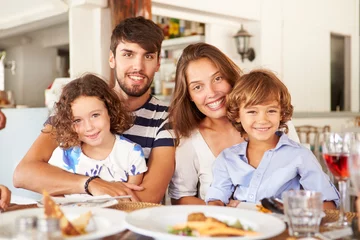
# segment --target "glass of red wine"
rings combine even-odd
[[[348,164],[348,160],[350,153],[351,146],[353,135],[352,133],[339,133],[333,132],[331,133],[325,133],[324,140],[322,147],[322,153],[327,166],[330,171],[333,175],[338,181],[340,194],[340,202],[339,217],[338,221],[327,224],[326,226],[332,228],[341,228],[350,225],[346,218],[344,209],[347,196],[347,182],[349,177]]]

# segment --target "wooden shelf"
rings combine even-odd
[[[192,36],[182,37],[172,39],[164,40],[162,44],[162,49],[167,50],[179,49],[184,48],[190,44],[196,43],[199,42],[204,42],[205,40],[205,36],[201,35],[196,35]]]

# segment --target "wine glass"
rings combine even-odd
[[[331,132],[325,133],[324,140],[322,147],[322,151],[324,159],[328,168],[333,175],[338,181],[340,194],[340,205],[339,218],[337,222],[330,223],[325,226],[332,228],[342,228],[349,225],[344,210],[347,194],[347,181],[349,177],[348,164],[348,158],[350,154],[350,151],[353,134],[351,133],[341,133]]]
[[[353,142],[352,140],[350,155],[348,164],[352,186],[353,186],[356,193],[356,194],[360,194],[360,133],[354,133]],[[360,209],[357,210],[360,211]]]

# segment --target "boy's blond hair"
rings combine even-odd
[[[286,122],[291,119],[293,112],[293,107],[291,104],[291,96],[286,86],[277,78],[275,74],[267,70],[260,69],[258,70],[254,70],[247,74],[241,76],[240,80],[236,82],[233,89],[227,99],[227,116],[235,128],[240,132],[243,137],[246,133],[240,122],[236,121],[240,118],[240,106],[245,107],[266,103],[272,101],[276,101],[279,103],[281,110],[281,117],[279,129],[287,133],[288,129]]]

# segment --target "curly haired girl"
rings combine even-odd
[[[49,163],[70,172],[77,174],[85,175],[90,177],[84,187],[86,192],[90,194],[87,188],[89,182],[93,179],[99,177],[107,181],[119,181],[133,183],[138,185],[142,182],[143,174],[147,169],[146,163],[142,149],[139,145],[132,142],[121,135],[126,130],[132,126],[133,118],[129,112],[113,90],[109,88],[106,82],[93,74],[86,74],[77,79],[73,80],[64,87],[60,98],[55,107],[55,116],[50,120],[54,129],[52,133],[55,137],[59,145],[54,151]]]

